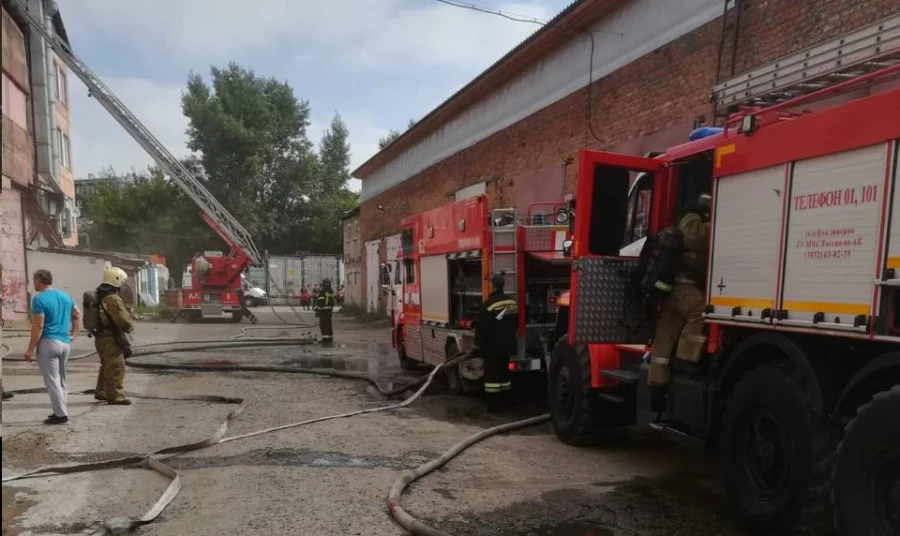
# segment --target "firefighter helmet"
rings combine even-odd
[[[113,266],[109,266],[103,270],[102,283],[118,288],[119,288],[127,281],[128,277],[125,271],[118,267]]]

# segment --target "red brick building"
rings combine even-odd
[[[684,142],[694,126],[718,124],[729,110],[710,102],[714,85],[819,43],[900,14],[900,4],[895,0],[689,0],[674,2],[649,0],[578,0],[354,172],[362,182],[360,221],[361,244],[398,232],[402,217],[438,206],[462,195],[486,192],[493,206],[525,208],[532,201],[562,199],[573,191],[576,153],[584,147],[639,154]],[[362,279],[366,281],[370,263],[364,262]]]

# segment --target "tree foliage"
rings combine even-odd
[[[253,236],[258,248],[274,254],[289,254],[302,250],[320,253],[341,253],[339,216],[357,204],[357,195],[348,190],[350,153],[348,129],[337,113],[320,141],[318,155],[307,135],[310,112],[309,103],[297,98],[288,83],[261,76],[233,63],[224,68],[211,68],[208,81],[196,73],[189,76],[181,107],[188,120],[188,148],[194,153],[183,163]],[[129,252],[161,253],[181,264],[197,249],[224,249],[224,244],[198,216],[198,208],[159,169],[151,169],[144,180],[132,182],[113,181],[101,185],[95,195],[84,201],[92,221],[87,230],[93,247]]]
[[[394,129],[390,129],[388,133],[384,136],[380,138],[378,142],[379,148],[381,151],[385,148],[391,143],[402,135],[402,132],[398,131]],[[418,122],[414,119],[410,119],[407,124],[406,130],[408,130],[414,126]]]

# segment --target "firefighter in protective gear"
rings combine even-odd
[[[118,293],[127,279],[127,275],[121,268],[110,266],[103,271],[102,283],[97,289],[97,302],[99,310],[99,326],[95,334],[95,344],[101,363],[95,393],[95,399],[103,400],[112,405],[128,405],[132,402],[125,397],[124,388],[125,362],[124,348],[117,337],[117,333],[121,333],[123,337],[129,337],[133,329],[132,319]]]
[[[706,279],[707,257],[710,234],[709,212],[710,206],[710,195],[702,194],[698,201],[679,221],[678,228],[682,235],[682,250],[680,265],[671,294],[662,302],[655,335],[652,344],[648,374],[648,385],[654,397],[654,410],[661,411],[664,406],[664,395],[670,373],[670,359],[674,353],[676,359],[695,364],[701,359],[706,340],[702,315],[704,311],[704,293],[702,289]]]
[[[211,268],[211,265],[207,259],[202,255],[204,254],[198,252],[194,260],[194,272],[197,278],[202,281],[205,280],[206,276]]]
[[[329,279],[324,279],[320,290],[316,298],[315,305],[316,314],[319,318],[320,329],[322,336],[322,342],[333,342],[332,317],[334,302],[334,293]]]
[[[475,324],[475,338],[472,355],[482,357],[484,364],[484,385],[489,412],[496,412],[508,409],[511,403],[511,384],[509,368],[510,358],[517,353],[517,302],[504,294],[505,279],[503,274],[495,274],[491,279],[492,292],[483,305]]]

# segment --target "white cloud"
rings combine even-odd
[[[453,65],[487,67],[540,27],[536,25],[511,21],[495,16],[436,3],[429,3],[421,7],[399,10],[370,30],[361,40],[346,50],[347,57],[358,64],[372,68],[384,66],[403,66],[412,64]],[[549,10],[540,4],[532,2],[504,4],[499,9],[542,20],[549,18]]]
[[[536,25],[518,23],[495,16],[424,0],[413,2],[402,0],[266,0],[257,6],[241,0],[159,0],[154,2],[134,0],[72,0],[61,8],[74,43],[99,35],[109,38],[124,38],[148,55],[159,56],[163,51],[184,62],[217,63],[240,54],[279,47],[285,56],[304,54],[312,47],[319,47],[331,57],[350,59],[356,64],[374,68],[415,64],[487,65],[537,29]],[[545,20],[553,13],[538,0],[498,4],[498,9]]]
[[[83,44],[101,39],[104,43],[127,43],[138,55],[132,61],[167,58],[172,71],[182,75],[186,65],[214,64],[248,54],[266,58],[283,57],[286,70],[290,70],[293,58],[306,54],[319,60],[312,69],[358,71],[361,77],[369,76],[364,71],[387,70],[399,80],[413,69],[457,67],[460,73],[475,73],[491,64],[539,27],[424,0],[266,0],[257,5],[238,0],[71,0],[61,4],[66,25],[76,50]],[[118,171],[143,169],[153,161],[96,102],[86,98],[84,89],[72,78],[72,131],[74,167],[79,178],[111,165]],[[162,83],[146,78],[107,77],[105,81],[176,157],[186,156],[186,119],[181,112],[180,98],[183,84]],[[430,110],[400,112],[399,124],[380,124],[366,107],[379,106],[362,96],[339,109],[349,128],[352,152],[351,169],[355,169],[378,151],[378,140],[392,128],[403,128],[407,117],[422,116]],[[494,8],[543,20],[549,19],[560,0],[510,0]],[[316,113],[308,132],[310,140],[317,144],[331,117]],[[435,106],[453,93],[432,96]],[[403,95],[391,107],[401,108]],[[106,54],[118,54],[113,46]],[[358,180],[350,186],[358,190]]]
[[[86,88],[71,76],[71,129],[73,145],[73,165],[77,178],[83,178],[107,166],[111,166],[118,172],[141,171],[154,162],[149,155],[99,103],[88,97]],[[181,85],[160,84],[147,79],[133,78],[104,77],[104,82],[165,147],[177,157],[188,155],[185,130],[187,126],[187,120],[181,112]]]

